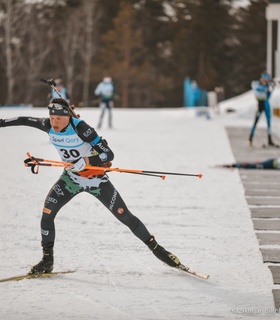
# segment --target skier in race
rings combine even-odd
[[[108,124],[109,128],[112,128],[112,111],[114,107],[114,102],[115,88],[114,84],[110,75],[106,74],[103,79],[97,86],[94,93],[98,96],[100,97],[100,101],[99,106],[101,111],[99,120],[97,128],[100,129],[102,125],[104,115],[106,110],[108,110]]]
[[[276,146],[273,141],[271,135],[271,109],[269,101],[271,95],[274,88],[275,84],[272,79],[270,74],[265,71],[261,75],[260,80],[252,81],[251,86],[255,95],[256,99],[258,103],[258,109],[256,113],[253,125],[250,130],[249,141],[249,145],[252,146],[253,144],[253,139],[255,132],[257,124],[260,118],[263,110],[266,116],[267,124],[268,146]]]
[[[230,164],[218,165],[218,167],[229,168],[251,169],[273,169],[280,170],[280,158],[272,158],[263,161],[249,162],[238,162]]]
[[[52,89],[48,96],[48,102],[55,98],[61,98],[65,99],[68,103],[69,105],[70,101],[70,97],[69,93],[67,89],[64,85],[62,79],[57,79],[55,80],[56,86],[56,90]]]
[[[181,263],[177,257],[160,246],[141,221],[130,212],[122,198],[110,181],[106,174],[97,176],[89,169],[85,169],[86,165],[105,167],[110,167],[114,158],[113,152],[108,145],[105,139],[98,135],[94,128],[90,126],[83,120],[71,116],[71,108],[65,100],[60,98],[56,98],[51,100],[48,106],[49,112],[49,117],[44,118],[26,117],[20,117],[9,119],[0,119],[0,127],[21,126],[29,126],[46,132],[49,136],[50,141],[57,150],[62,160],[73,164],[66,168],[50,190],[45,200],[41,218],[41,244],[43,252],[43,256],[39,263],[32,267],[29,274],[35,274],[49,273],[53,270],[54,260],[55,227],[54,220],[59,210],[78,194],[85,192],[94,196],[121,222],[129,228],[135,236],[139,238],[143,243],[147,245],[154,255],[163,262],[172,267],[178,267]]]

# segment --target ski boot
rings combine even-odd
[[[248,140],[249,144],[249,146],[252,147],[253,145],[253,136],[251,133]]]
[[[278,147],[276,148],[280,147],[272,141],[272,139],[271,135],[268,135],[268,146]]]
[[[153,235],[146,243],[149,248],[152,252],[157,258],[171,267],[177,267],[181,264],[180,261],[177,256],[167,251],[161,246],[158,244]]]
[[[53,269],[54,258],[53,257],[53,249],[54,243],[52,242],[48,243],[42,243],[43,253],[43,257],[41,261],[37,264],[32,267],[29,273],[30,275],[46,273],[51,273],[51,272]]]

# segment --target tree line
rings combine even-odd
[[[48,79],[62,78],[70,94],[72,103],[81,106],[97,106],[98,99],[94,94],[94,89],[105,73],[110,73],[116,86],[116,107],[137,108],[179,107],[183,105],[183,83],[186,76],[196,81],[203,90],[212,91],[217,87],[223,87],[226,99],[250,90],[250,84],[253,79],[258,79],[266,64],[266,21],[265,16],[266,0],[253,0],[245,7],[236,6],[237,0],[64,0],[0,0],[0,105],[29,104],[36,106],[46,106],[49,89],[40,82],[40,78]]]

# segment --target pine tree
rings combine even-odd
[[[136,106],[138,107],[147,106],[148,94],[146,88],[149,77],[149,64],[146,60],[146,50],[143,43],[142,31],[137,24],[135,14],[135,10],[131,4],[125,1],[122,1],[120,7],[119,13],[113,21],[113,28],[109,31],[101,38],[102,46],[99,52],[99,62],[103,67],[105,71],[110,73],[115,83],[117,91],[120,97],[120,101],[117,101],[116,104],[124,108]]]

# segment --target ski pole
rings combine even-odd
[[[202,174],[198,174],[180,173],[175,172],[153,171],[132,169],[114,168],[106,168],[106,170],[110,171],[132,173],[149,174],[159,174],[170,175],[187,176],[191,176],[195,177],[202,178],[203,175]]]
[[[30,155],[31,154],[27,152],[28,159],[24,160],[24,162],[25,166],[30,167],[33,174],[38,174],[39,170],[39,166],[50,166],[61,167],[66,168],[72,165],[73,165],[73,163],[63,162],[62,161],[50,160],[34,157]],[[88,177],[100,175],[104,175],[108,170],[110,168],[94,166],[87,165],[84,169],[88,169],[84,175],[84,176]],[[134,170],[134,172],[130,171],[130,172],[123,171],[121,172],[127,173],[131,173],[144,175],[148,176],[159,177],[164,180],[166,177],[162,175],[153,174],[147,173],[142,173],[138,170]],[[111,168],[114,169],[118,169],[116,168]],[[114,171],[116,170],[112,170],[110,171]]]
[[[164,175],[166,175],[189,176],[201,178],[204,176],[201,174],[196,174],[184,173],[170,172],[152,171],[136,169],[114,168],[99,167],[97,166],[86,165],[84,169],[88,169],[97,175],[104,174],[108,172],[113,172],[128,173],[146,175],[161,177],[163,180],[167,177]],[[29,153],[27,153],[28,158],[24,162],[26,166],[30,166],[34,168],[34,166],[55,166],[62,167],[66,168],[74,164],[72,163],[64,162],[60,161],[50,160],[39,158],[34,157]],[[33,170],[32,171],[34,174]]]
[[[72,163],[66,163],[68,164],[60,163],[56,163],[56,161],[52,162],[53,161],[49,160],[46,162],[37,161],[33,160],[33,161],[28,158],[24,162],[26,167],[31,167],[31,169],[32,173],[37,174],[38,174],[39,170],[39,166],[48,166],[61,167],[66,168],[72,165]],[[108,172],[107,168],[98,167],[92,166],[86,166],[85,169],[89,169],[85,172],[84,176],[86,177],[90,177],[99,175],[103,175],[107,172]],[[121,171],[124,173],[128,173],[144,175],[148,176],[159,177],[164,180],[166,177],[162,175],[151,174],[138,172],[129,172]]]
[[[26,167],[31,167],[32,174],[33,173],[38,174],[39,170],[39,166],[48,166],[61,167],[66,168],[72,165],[72,163],[57,163],[56,161],[52,162],[51,160],[44,162],[39,161],[31,160],[29,158],[24,161]],[[86,168],[87,170],[84,175],[81,172],[80,176],[90,177],[99,175],[103,175],[110,170],[108,170],[108,168],[97,167],[93,166],[85,166],[85,170]],[[160,177],[163,181],[166,177],[162,175],[137,172],[119,171],[118,171],[118,172],[136,174],[145,175],[147,176]],[[115,171],[117,172],[117,170],[113,170]]]
[[[49,85],[58,95],[61,99],[65,100],[61,95],[59,91],[57,90],[55,81],[52,79],[47,80],[43,79],[40,79],[40,81]],[[80,118],[80,116],[78,113],[77,115],[75,111],[74,110],[74,106],[69,106],[68,108],[70,112],[71,116],[75,117],[76,118]]]
[[[201,174],[196,174],[182,173],[172,172],[168,172],[152,171],[143,170],[140,172],[150,174],[150,173],[153,174],[161,174],[170,175],[187,176],[191,176],[201,178],[204,176]]]

